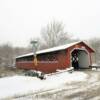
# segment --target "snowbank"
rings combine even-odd
[[[93,63],[92,66],[98,66],[98,64],[97,63]]]
[[[67,83],[82,81],[85,81],[87,77],[87,74],[86,74],[82,72],[74,72],[72,73],[64,72],[59,74],[48,76],[46,80],[41,80],[37,78],[33,77],[21,76],[15,76],[11,77],[3,78],[0,79],[0,99],[2,98],[6,98],[15,96],[19,96],[31,93],[41,92],[43,91],[57,88],[62,87]]]

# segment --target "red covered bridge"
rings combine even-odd
[[[23,55],[16,57],[16,66],[17,68],[26,69],[32,69],[41,71],[45,73],[49,73],[56,72],[57,69],[65,69],[71,67],[69,66],[73,66],[75,69],[84,68],[90,68],[88,67],[92,65],[92,53],[94,53],[94,50],[85,43],[83,41],[71,43],[64,45],[60,46],[47,49],[38,51],[36,52],[37,56],[38,62],[37,66],[35,65],[33,61],[34,59],[33,53],[31,53]]]

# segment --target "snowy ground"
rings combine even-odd
[[[86,74],[82,72],[74,72],[72,73],[64,72],[59,74],[48,76],[47,76],[46,80],[41,80],[37,78],[33,77],[23,76],[17,76],[2,78],[0,80],[0,99],[11,99],[17,97],[23,97],[34,94],[35,95],[43,93],[48,93],[48,91],[54,92],[61,91],[63,88],[64,90],[66,86],[66,84],[72,84],[74,82],[81,82],[86,81],[87,77],[88,77],[87,74]],[[74,87],[73,86],[68,86],[66,89],[70,89]]]
[[[36,78],[21,76],[16,76],[5,78],[0,79],[0,100],[3,100],[2,98],[7,98],[5,100],[40,100],[100,100],[100,71],[96,71],[95,70],[91,71],[76,71],[71,74],[72,73],[65,72],[60,74],[49,76],[48,76],[46,80],[40,80]]]

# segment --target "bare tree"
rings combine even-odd
[[[27,48],[21,47],[14,47],[10,44],[4,44],[0,46],[0,66],[3,66],[8,67],[8,66],[12,67],[12,66],[15,62],[15,57],[26,53],[29,53],[30,51],[28,47]]]
[[[11,45],[9,44],[5,44],[1,46],[0,47],[0,55],[1,65],[6,66],[10,65],[12,63],[13,53],[13,49]]]
[[[52,47],[57,46],[63,44],[64,44],[71,39],[70,38],[70,37],[67,32],[64,31],[64,26],[62,22],[54,21],[48,24],[47,25],[46,27],[42,28],[41,33],[43,40],[45,43],[47,47]]]
[[[91,46],[94,48],[95,52],[95,59],[96,63],[100,63],[100,38],[94,38],[89,40]]]

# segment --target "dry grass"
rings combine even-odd
[[[9,67],[0,67],[0,77],[12,76],[17,74],[21,74],[25,71],[24,70],[15,68]]]

